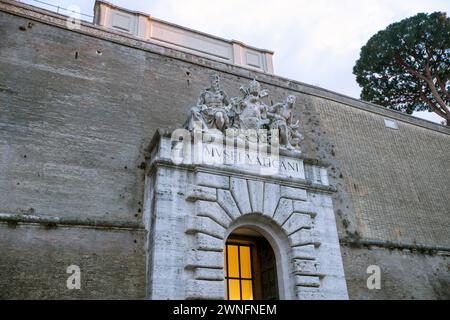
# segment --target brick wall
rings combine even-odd
[[[31,297],[123,297],[140,298],[145,296],[145,231],[141,228],[95,228],[89,221],[101,221],[104,226],[123,223],[142,224],[142,212],[145,150],[157,128],[178,127],[184,122],[190,106],[196,102],[200,90],[207,86],[209,74],[215,71],[221,75],[223,89],[231,96],[237,96],[239,88],[255,76],[269,91],[272,102],[279,102],[291,93],[299,96],[296,107],[305,137],[303,148],[304,155],[330,163],[330,182],[340,190],[333,198],[341,239],[371,238],[385,241],[414,243],[448,247],[450,226],[448,187],[450,150],[448,129],[293,81],[216,62],[137,41],[87,26],[80,32],[68,31],[60,18],[9,5],[7,1],[0,5],[0,212],[51,216],[88,222],[83,226],[67,226],[48,229],[38,225],[1,226],[0,267],[0,298]],[[68,261],[81,261],[99,276],[99,282],[92,280],[83,293],[68,293],[60,281],[67,275],[59,273]],[[351,259],[343,260],[349,284],[356,273],[364,271],[372,254],[369,249],[365,253],[356,271]],[[399,130],[386,129],[383,122],[385,116],[399,120]],[[426,297],[429,283],[416,278],[418,288]],[[357,288],[352,288],[350,297],[361,298]],[[388,263],[401,263],[402,256],[394,256]],[[401,272],[395,274],[399,281],[408,281]],[[449,259],[442,257],[444,265]]]

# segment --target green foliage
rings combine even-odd
[[[385,29],[374,35],[361,50],[360,57],[355,66],[353,72],[357,76],[357,81],[362,88],[361,99],[379,104],[388,108],[404,112],[410,114],[414,111],[430,110],[447,120],[447,124],[450,125],[450,67],[450,20],[443,12],[436,12],[431,14],[420,13],[414,16],[390,25]]]

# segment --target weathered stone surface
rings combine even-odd
[[[296,275],[295,278],[295,282],[296,286],[307,287],[320,287],[320,278],[316,276],[302,276]]]
[[[281,186],[280,191],[281,197],[294,200],[307,201],[307,194],[306,190],[284,186]]]
[[[442,255],[424,255],[418,251],[404,250],[392,250],[388,248],[382,248],[370,247],[353,248],[346,246],[342,246],[341,249],[345,270],[349,297],[352,299],[365,300],[414,299],[429,299],[450,300],[450,273],[447,271],[450,263],[450,257],[448,254]],[[380,267],[381,271],[381,290],[369,290],[366,284],[368,276],[367,269],[371,265],[376,265]]]
[[[315,250],[315,246],[312,244],[309,245],[299,246],[292,248],[292,256],[295,260],[296,259],[313,260],[317,258],[317,254]]]
[[[223,300],[225,297],[225,289],[224,281],[218,281],[196,280],[189,280],[186,285],[186,299],[201,300]]]
[[[263,212],[264,192],[264,183],[261,181],[252,180],[248,180],[248,187],[250,199],[251,208],[253,213],[261,213]]]
[[[313,244],[317,246],[321,242],[319,240],[315,238],[311,230],[305,229],[296,232],[289,236],[289,238],[291,242],[291,246],[295,247],[296,246],[301,246],[311,244]]]
[[[203,233],[197,233],[196,236],[197,245],[197,249],[207,251],[212,251],[223,252],[224,242],[223,240],[219,239],[216,238]]]
[[[230,191],[226,190],[222,190],[218,189],[217,192],[218,196],[218,200],[217,201],[221,207],[225,210],[232,219],[236,219],[241,216],[240,210],[239,209]]]
[[[306,260],[301,260],[295,259],[293,263],[293,269],[295,274],[298,275],[311,275],[318,276],[322,275],[320,271],[320,265],[318,261]]]
[[[229,178],[225,176],[212,174],[203,172],[198,172],[196,175],[196,181],[197,185],[202,186],[217,188],[224,189],[229,189],[230,185],[229,184]]]
[[[293,208],[294,212],[303,213],[309,214],[313,219],[317,214],[316,209],[310,202],[298,201],[294,200],[293,203]]]
[[[224,279],[224,270],[222,269],[199,268],[198,268],[196,268],[194,272],[194,278],[197,280],[206,280],[219,281],[223,281]]]
[[[208,60],[83,25],[83,33],[66,30],[65,19],[25,10],[12,14],[2,12],[9,1],[1,1],[0,6],[0,101],[2,105],[0,155],[0,211],[24,212],[59,217],[74,217],[139,224],[142,220],[142,213],[145,149],[157,127],[174,127],[182,124],[188,111],[187,101],[195,101],[213,69],[221,74],[223,89],[237,96],[236,82],[243,84],[255,76],[245,69]],[[342,238],[355,229],[362,237],[401,242],[449,246],[448,184],[449,134],[446,128],[294,81],[258,73],[258,77],[270,91],[276,102],[291,94],[298,95],[297,106],[304,135],[303,156],[329,163],[329,183],[339,189],[332,197],[335,212],[317,210],[316,225],[323,245],[314,249],[312,244],[292,248],[292,257],[313,257],[314,250],[321,265],[328,272],[319,288],[301,288],[299,298],[344,298],[342,279],[334,275],[343,272],[336,267],[337,249],[334,245],[338,236],[330,231],[337,218]],[[155,257],[163,262],[154,266],[154,277],[145,289],[146,252],[140,238],[135,238],[141,231],[133,229],[107,230],[74,226],[47,230],[36,226],[20,226],[1,232],[0,261],[0,277],[0,296],[6,298],[141,298],[151,292],[150,298],[185,298],[185,279],[193,274],[184,271],[184,253],[196,246],[198,231],[191,226],[194,235],[185,235],[184,214],[194,214],[194,205],[186,200],[186,185],[196,183],[195,178],[177,170],[162,172],[157,178],[163,180],[158,191],[157,218],[146,223],[158,233],[152,241],[156,241]],[[360,299],[418,298],[427,299],[448,299],[448,257],[428,254],[424,252],[406,253],[394,251],[344,247],[343,251],[350,297]],[[85,282],[86,291],[68,293],[60,282],[68,276],[59,274],[61,265],[81,258],[96,280]],[[368,291],[365,283],[367,266],[373,263],[382,266],[382,290]],[[294,210],[311,213],[317,207],[331,207],[330,197],[294,202]],[[272,217],[280,195],[269,193],[266,183],[264,199],[264,214]],[[223,237],[223,229],[209,219],[210,223],[199,225],[202,233],[217,229],[217,237]],[[207,282],[199,284],[193,296],[198,297],[209,289],[210,297],[224,288],[223,284],[215,291],[204,287]],[[399,122],[399,131],[384,128],[384,117],[391,117]],[[212,182],[219,188],[230,189],[225,178]],[[21,30],[31,20],[35,27]],[[129,238],[138,242],[127,247]],[[187,71],[192,76],[186,84]],[[41,79],[45,79],[44,95]],[[170,188],[181,184],[183,188]]]
[[[5,224],[0,224],[0,299],[9,299],[13,297],[25,299],[115,299],[119,297],[127,299],[145,299],[147,295],[145,286],[146,280],[146,267],[144,245],[146,241],[146,234],[144,230],[122,230],[92,229],[76,227],[61,227],[49,229],[36,225],[18,225],[12,229]],[[70,274],[66,273],[67,268],[72,265],[80,266],[81,278],[81,290],[68,290],[66,284]]]
[[[216,201],[217,199],[217,193],[215,188],[211,188],[194,185],[189,185],[187,186],[186,195],[186,200],[191,201],[201,200],[208,201]]]
[[[293,200],[281,198],[279,202],[276,210],[274,214],[273,218],[281,227],[285,222],[288,218],[289,218],[293,211],[293,208],[292,201]]]
[[[241,214],[245,214],[252,213],[252,209],[251,209],[248,189],[247,185],[247,181],[245,179],[237,178],[231,178],[230,181],[230,189],[233,196],[239,209],[240,209]]]
[[[225,231],[225,229],[214,221],[207,217],[191,217],[187,216],[186,219],[186,233],[190,234],[194,234],[199,232],[215,237],[219,239],[223,239]]]
[[[299,286],[297,287],[296,288],[296,294],[298,299],[301,300],[324,300],[326,299],[326,295],[319,288],[315,287],[305,287]]]
[[[304,214],[296,212],[293,212],[292,214],[282,227],[285,232],[289,235],[301,229],[311,229],[313,226],[313,220],[309,214]]]
[[[280,196],[280,186],[276,184],[269,183],[265,183],[264,192],[264,214],[270,217],[274,217],[273,216],[277,207]]]
[[[231,218],[227,214],[220,206],[217,202],[197,201],[196,204],[196,216],[208,217],[215,221],[226,229],[231,224]]]
[[[196,250],[192,250],[187,253],[186,258],[186,268],[214,268],[219,269],[223,268],[224,262],[224,258],[222,252],[206,251]]]

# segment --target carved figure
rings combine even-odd
[[[280,141],[280,145],[288,150],[299,149],[303,137],[299,130],[299,121],[294,122],[294,115],[293,111],[296,100],[295,96],[289,95],[284,102],[273,105],[269,107],[263,102],[263,98],[268,97],[268,92],[262,89],[259,81],[253,80],[245,87],[240,88],[241,93],[239,97],[235,97],[229,100],[227,95],[224,91],[220,89],[220,78],[216,73],[210,76],[210,87],[202,91],[200,95],[196,106],[191,108],[189,118],[184,126],[191,131],[195,129],[200,129],[205,132],[209,129],[217,129],[224,133],[228,128],[237,129],[233,132],[239,136],[244,135],[244,139],[249,139],[246,132],[252,131],[256,133],[256,139],[261,140],[260,132],[262,128],[279,130]]]
[[[230,120],[228,115],[230,112],[230,106],[228,96],[224,91],[220,89],[220,77],[216,74],[210,75],[210,87],[202,91],[200,95],[196,106],[191,108],[189,117],[185,127],[191,131],[198,126],[201,126],[201,131],[206,131],[209,129],[216,129],[223,131],[227,128]]]
[[[298,121],[295,125],[293,122],[293,107],[296,101],[296,97],[292,95],[289,95],[285,102],[276,104],[270,107],[268,114],[268,117],[271,119],[270,126],[271,129],[279,129],[280,135],[280,144],[290,150],[294,149],[293,148],[290,137],[291,135],[291,131],[298,128]]]
[[[238,116],[238,121],[235,121],[236,125],[241,129],[246,130],[250,129],[255,130],[259,130],[263,124],[267,123],[267,114],[268,106],[261,100],[268,95],[267,91],[261,89],[260,83],[254,80],[249,83],[248,88],[241,87],[241,92],[243,93],[243,97],[235,107],[236,113]]]

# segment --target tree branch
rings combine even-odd
[[[427,100],[423,100],[427,103],[427,105],[431,106],[432,111],[437,113],[447,119],[447,114],[449,114],[449,110],[445,103],[442,99],[437,91],[431,76],[431,73],[427,62],[425,66],[425,70],[426,76],[422,75],[416,70],[415,70],[410,66],[401,58],[398,53],[395,57],[396,61],[405,67],[405,69],[418,79],[425,81],[425,82],[431,91],[434,98],[435,98],[441,109],[438,108],[428,99],[421,93],[421,99],[425,98]],[[440,113],[436,111],[442,112]]]
[[[397,54],[395,57],[396,61],[402,65],[403,66],[404,66],[407,71],[417,78],[426,81],[427,79],[427,78],[414,69],[409,65]]]
[[[450,94],[446,89],[444,84],[441,80],[438,74],[438,70],[436,70],[436,74],[434,76],[439,87],[444,95],[450,100]],[[430,53],[430,48],[429,50],[428,46],[425,46],[425,49],[427,53],[427,64],[425,69],[429,76],[432,81],[431,69],[430,71],[429,65],[430,57],[434,56]],[[435,62],[438,63],[438,55],[436,55],[436,57]],[[443,49],[442,52],[443,54]]]
[[[448,120],[448,116],[449,114],[441,110],[437,107],[422,93],[420,93],[420,96],[421,100],[425,102],[433,112],[437,114],[441,117],[447,120]]]
[[[434,97],[441,108],[447,113],[449,113],[449,110],[442,98],[437,91],[434,83],[432,79],[431,72],[428,64],[425,65],[425,70],[426,76],[424,80],[425,80],[432,93],[433,97]]]
[[[441,90],[447,98],[448,99],[450,100],[450,94],[446,89],[444,84],[438,75],[437,76],[437,73],[435,77],[438,84]]]

